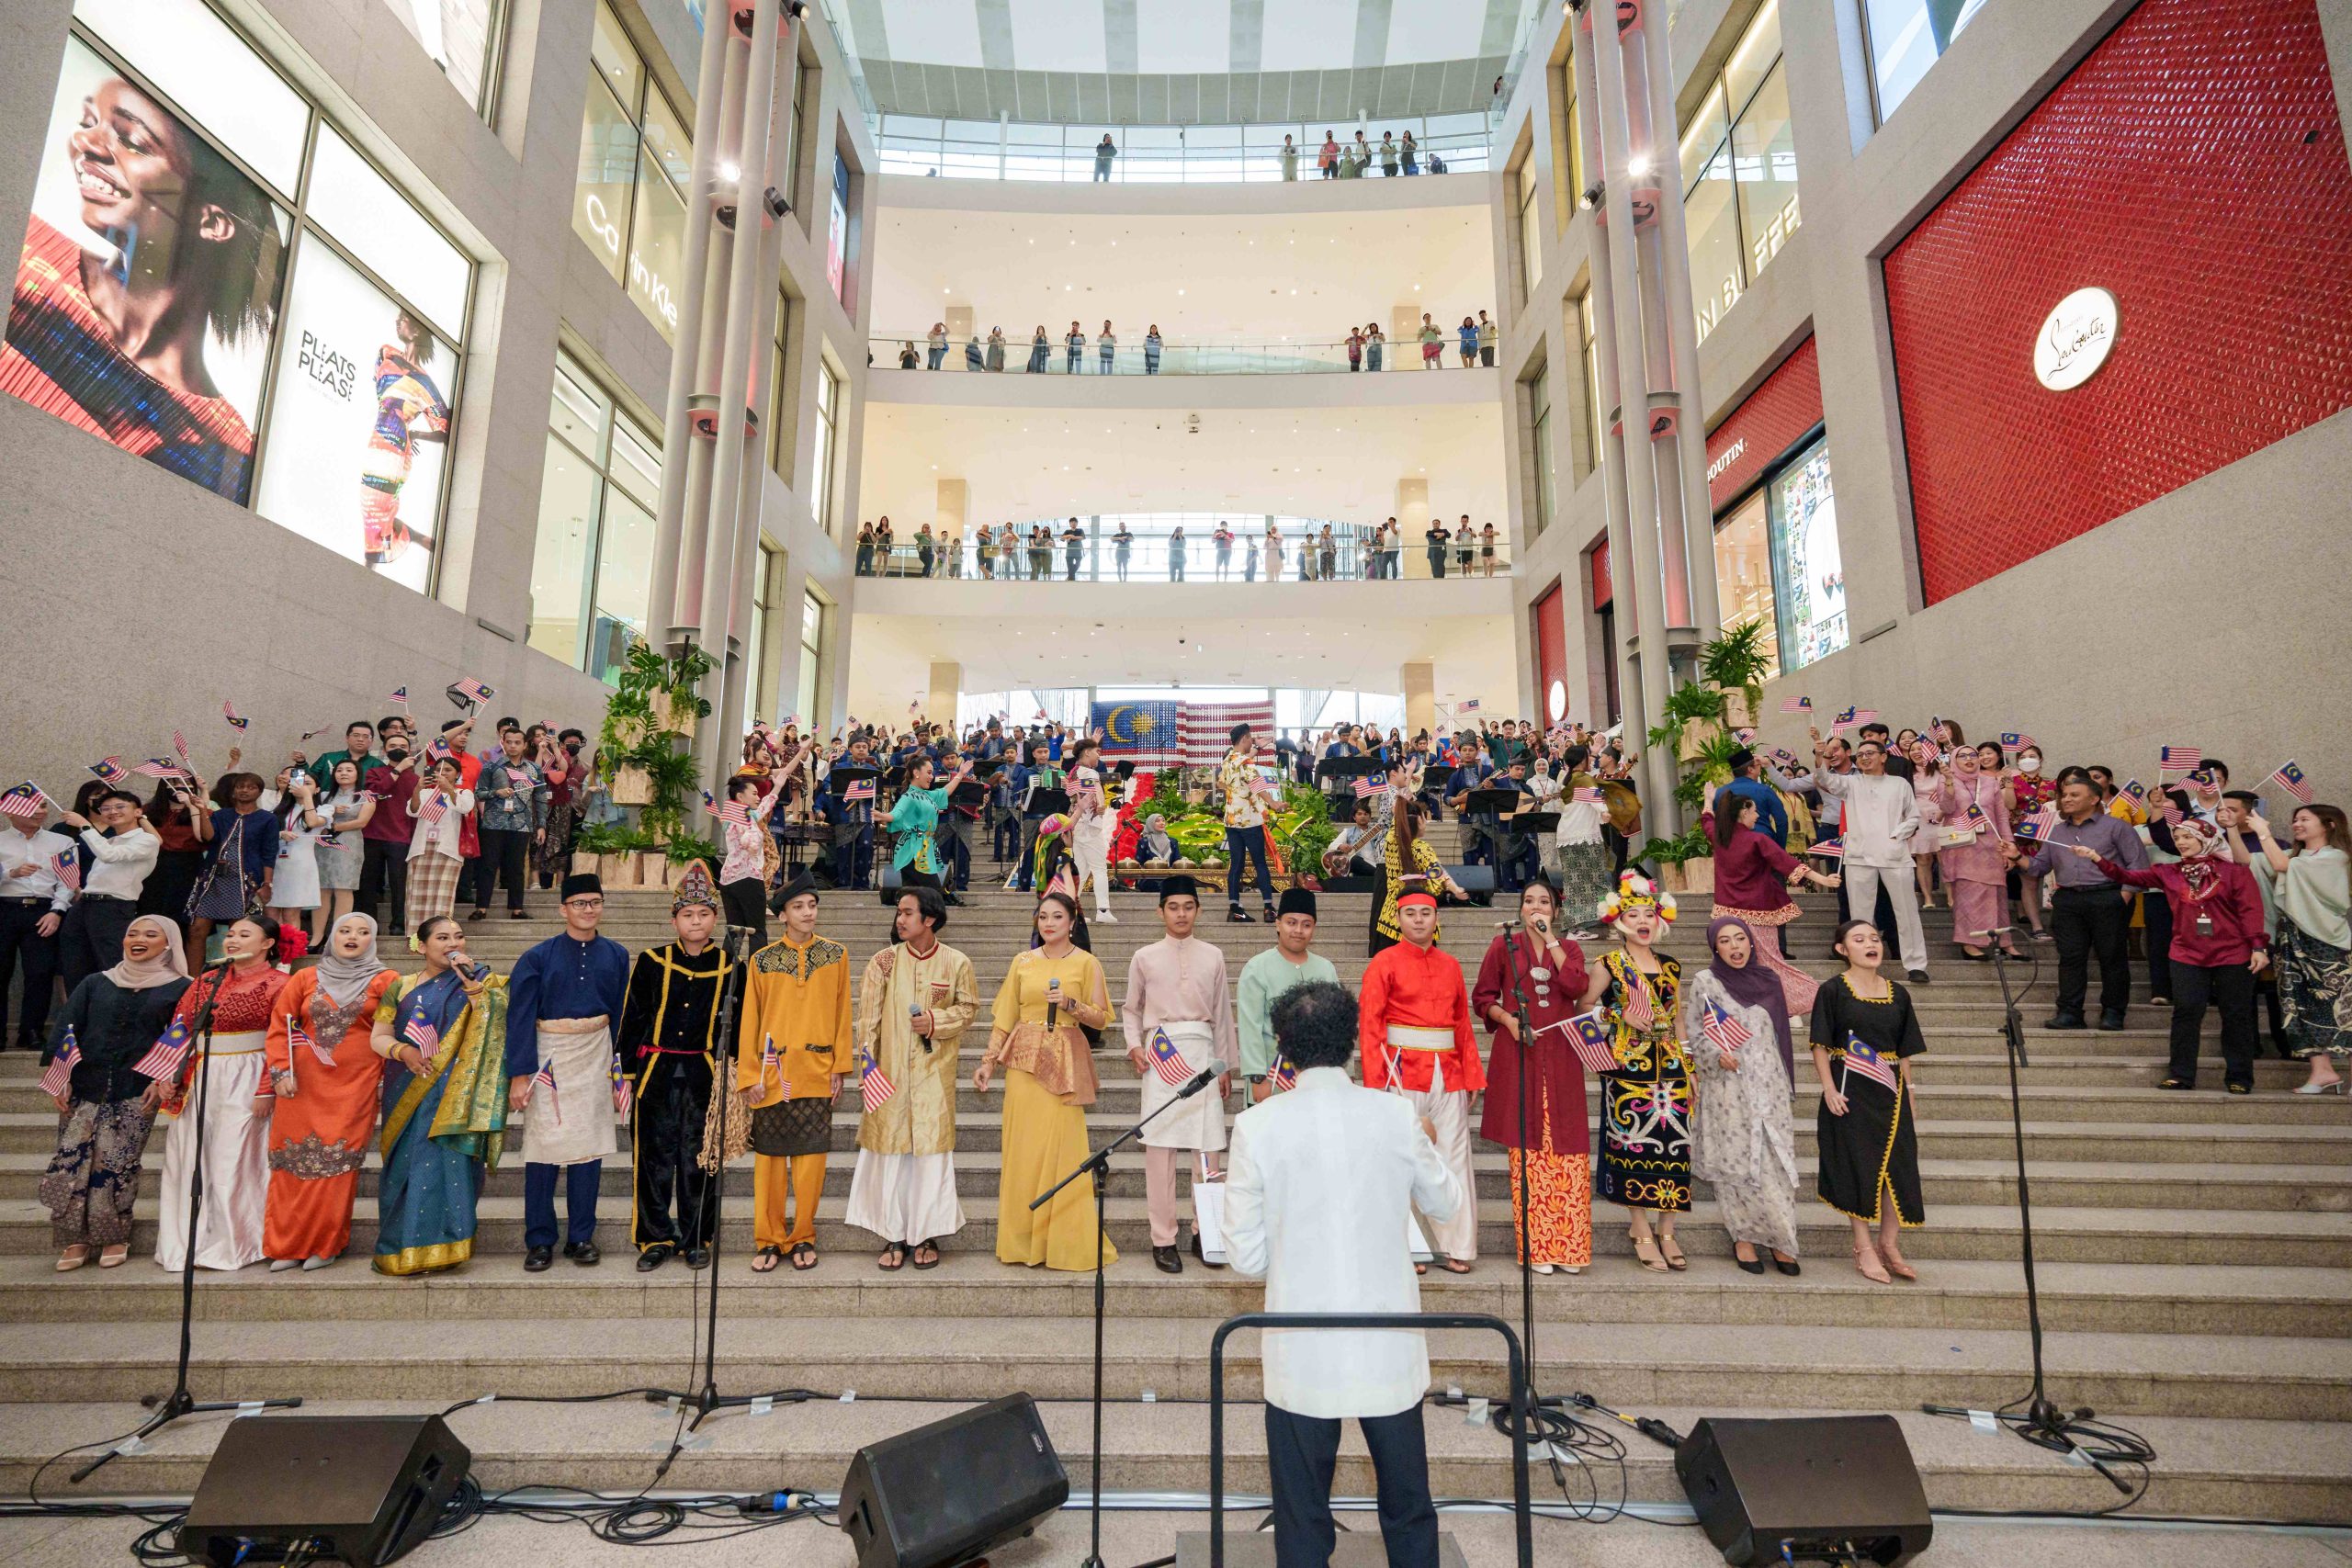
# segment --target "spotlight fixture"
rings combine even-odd
[[[763,191],[763,203],[771,218],[781,218],[791,210],[790,203],[784,194],[774,186],[769,186]]]
[[[1605,183],[1597,183],[1584,190],[1581,196],[1581,206],[1588,210],[1598,209],[1605,201]]]

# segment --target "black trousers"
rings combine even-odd
[[[2131,980],[2128,949],[2129,902],[2120,889],[2110,887],[2060,887],[2054,892],[2050,926],[2057,951],[2056,1012],[2075,1019],[2084,1018],[2090,960],[2095,954],[2100,969],[2100,1011],[2122,1017],[2128,1008]]]
[[[2207,966],[2189,964],[2175,960],[2169,964],[2174,998],[2170,1029],[2170,1076],[2188,1084],[2195,1082],[2201,1027],[2209,1005],[2219,1010],[2226,1083],[2251,1085],[2256,1036],[2253,974],[2244,964]]]
[[[1263,826],[1246,828],[1227,827],[1226,833],[1227,852],[1228,904],[1233,910],[1241,908],[1245,867],[1252,866],[1264,908],[1272,909],[1275,900],[1266,848],[1266,830]]]
[[[719,889],[726,924],[745,927],[758,931],[758,942],[766,945],[767,934],[764,883],[755,877],[746,877],[719,885]]]
[[[715,1078],[711,1064],[699,1055],[662,1053],[644,1071],[632,1121],[634,1202],[631,1238],[638,1251],[663,1242],[684,1249],[709,1244],[718,1234],[719,1176],[703,1171],[697,1164]]]
[[[1337,1541],[1329,1499],[1342,1424],[1340,1419],[1302,1416],[1268,1404],[1265,1410],[1277,1568],[1327,1568]],[[1357,1418],[1375,1471],[1379,1520],[1389,1568],[1435,1568],[1440,1557],[1437,1517],[1430,1484],[1422,1414],[1419,1404],[1392,1416]]]
[[[47,899],[10,899],[0,903],[0,1024],[5,1024],[5,998],[11,978],[21,961],[24,976],[16,1041],[20,1047],[42,1048],[47,1043],[47,1028],[58,971],[60,944],[57,933],[42,936],[37,929],[40,920],[53,913]],[[121,957],[119,943],[113,960]]]
[[[2160,893],[2149,892],[2143,896],[2144,949],[2148,958],[2152,997],[2169,999],[2175,995],[2169,954],[2172,923],[2170,898]]]
[[[58,934],[58,963],[65,994],[69,996],[81,980],[122,960],[122,939],[130,923],[139,917],[138,904],[133,900],[98,897],[85,893],[66,912]]]
[[[481,851],[474,892],[476,908],[488,908],[497,884],[503,880],[506,888],[509,909],[523,911],[529,880],[527,858],[533,834],[527,829],[498,829],[484,828],[480,829]]]
[[[839,840],[833,848],[834,868],[838,886],[848,889],[863,887],[871,873],[873,863],[873,831],[870,826],[857,825],[848,830],[849,836]]]
[[[387,895],[390,902],[390,926],[397,930],[404,927],[407,843],[362,837],[363,860],[359,886],[355,897],[355,908],[374,918]]]

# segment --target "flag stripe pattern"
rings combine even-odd
[[[1749,1031],[1718,1004],[1711,1004],[1702,1025],[1702,1032],[1721,1052],[1735,1052],[1750,1040]]]
[[[1842,840],[1834,838],[1818,841],[1807,848],[1804,853],[1829,858],[1842,858],[1843,852]]]
[[[547,1097],[547,1105],[558,1126],[561,1125],[560,1107],[551,1061],[543,1061],[531,1079],[533,1097],[537,1098],[538,1090],[544,1087]]]
[[[887,1103],[895,1096],[896,1089],[880,1068],[877,1061],[869,1055],[863,1058],[859,1076],[863,1107],[869,1113]]]
[[[1148,1048],[1148,1060],[1155,1077],[1170,1088],[1181,1088],[1191,1080],[1193,1075],[1182,1055],[1164,1029],[1155,1029]]]
[[[12,817],[28,818],[41,815],[50,804],[45,793],[30,781],[25,781],[0,794],[0,813]]]
[[[2046,843],[2059,823],[2059,814],[2055,805],[2045,805],[2016,825],[2015,837],[2029,840]]]
[[[187,1021],[175,1019],[154,1045],[134,1066],[134,1071],[159,1082],[176,1078],[192,1043]]]
[[[437,1029],[421,1014],[413,1017],[402,1032],[403,1038],[429,1055],[436,1052],[440,1043]]]
[[[1597,1074],[1614,1072],[1620,1068],[1614,1047],[1614,1032],[1600,1011],[1594,1010],[1570,1018],[1562,1027],[1571,1048],[1584,1066]]]
[[[1881,1053],[1849,1031],[1844,1055],[1847,1070],[1876,1081],[1891,1092],[1898,1089],[1894,1067]]]
[[[2275,783],[2302,804],[2308,806],[2313,802],[2314,792],[2307,777],[2295,761],[2290,760],[2274,772],[2266,782]]]
[[[610,1063],[609,1074],[616,1113],[625,1118],[630,1115],[633,1102],[633,1086],[631,1078],[625,1071],[619,1056],[616,1053]]]
[[[2185,773],[2199,767],[2203,761],[2201,748],[2167,744],[2160,747],[2159,755],[2161,771]]]
[[[1274,707],[1271,701],[1209,704],[1184,703],[1179,705],[1177,728],[1180,761],[1185,765],[1210,766],[1220,762],[1231,747],[1230,734],[1234,725],[1247,723],[1261,735],[1270,734],[1274,726]]]
[[[65,1027],[62,1047],[54,1056],[40,1081],[40,1091],[53,1099],[64,1098],[69,1091],[71,1077],[80,1059],[79,1045],[71,1024]]]
[[[1788,713],[1809,712],[1812,706],[1810,698],[1806,696],[1792,696],[1783,699],[1781,705],[1781,711]]]

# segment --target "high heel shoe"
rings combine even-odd
[[[2331,1093],[2346,1094],[2348,1089],[2352,1089],[2352,1081],[2340,1077],[2322,1084],[2308,1082],[2296,1088],[2291,1091],[2298,1096],[2324,1096]]]
[[[1855,1247],[1854,1256],[1856,1268],[1864,1277],[1879,1283],[1893,1283],[1892,1280],[1874,1247],[1866,1245]]]
[[[1651,1271],[1659,1272],[1669,1272],[1669,1266],[1661,1253],[1656,1236],[1648,1235],[1640,1235],[1629,1232],[1637,1259],[1642,1267]]]
[[[1918,1273],[1897,1250],[1882,1243],[1877,1250],[1883,1267],[1898,1279],[1909,1281],[1917,1281]]]

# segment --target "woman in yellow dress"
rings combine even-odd
[[[1074,1182],[1034,1213],[1028,1205],[1091,1154],[1085,1111],[1097,1098],[1098,1084],[1086,1032],[1104,1030],[1114,1021],[1102,968],[1094,957],[1070,942],[1080,910],[1069,895],[1048,891],[1039,901],[1035,922],[1039,945],[1016,956],[994,1001],[990,1041],[973,1078],[977,1090],[985,1096],[1001,1066],[1006,1082],[996,1254],[1002,1262],[1070,1271],[1090,1270],[1097,1264],[1098,1238],[1094,1196],[1087,1181]],[[1099,1242],[1102,1262],[1114,1262],[1118,1254],[1104,1236]]]

